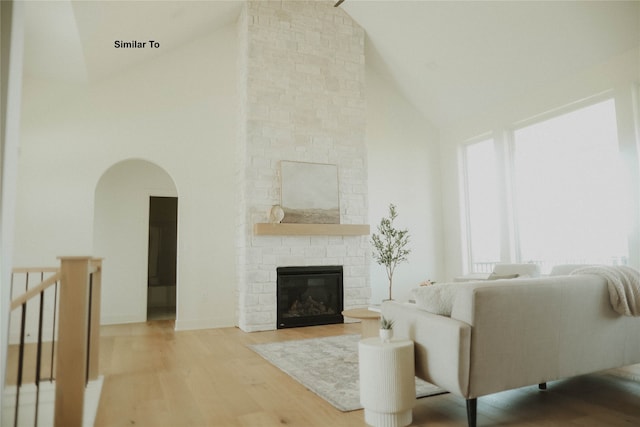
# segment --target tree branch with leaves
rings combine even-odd
[[[393,275],[397,265],[407,260],[410,250],[406,248],[409,242],[409,238],[408,229],[401,230],[394,227],[394,221],[397,216],[396,206],[390,203],[389,208],[389,216],[381,219],[380,223],[377,227],[378,233],[372,234],[371,241],[374,249],[373,256],[376,262],[381,265],[385,266],[386,271],[389,282],[389,299],[392,300]]]

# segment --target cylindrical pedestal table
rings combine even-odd
[[[359,341],[359,361],[360,401],[364,408],[365,422],[373,427],[403,427],[412,423],[412,412],[416,399],[414,359],[414,343],[409,340],[393,340],[389,342],[382,342],[380,338],[369,338]]]

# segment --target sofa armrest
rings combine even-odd
[[[386,317],[394,320],[394,337],[413,340],[415,344],[415,367],[417,376],[446,390],[463,397],[468,397],[471,330],[469,325],[461,321],[447,317],[433,314],[418,308],[414,304],[391,301],[387,301],[382,304],[382,314]]]

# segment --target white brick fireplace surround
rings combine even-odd
[[[367,172],[365,136],[364,55],[364,31],[332,1],[248,1],[239,21],[239,36],[240,110],[238,152],[238,212],[237,234],[238,326],[245,331],[276,330],[276,268],[290,266],[343,265],[344,307],[348,308],[368,304],[370,296],[368,265],[368,236],[265,236],[253,234],[253,224],[267,221],[267,212],[272,205],[280,204],[280,187],[279,168],[282,160],[338,165],[341,224],[363,224],[367,222]]]

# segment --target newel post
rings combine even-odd
[[[80,427],[83,423],[84,402],[87,367],[87,337],[89,302],[89,281],[91,257],[60,257],[61,265],[58,341],[57,348],[55,406],[54,427]]]
[[[99,373],[99,356],[100,330],[101,284],[102,262],[103,258],[93,258],[91,262],[93,272],[92,277],[91,298],[89,302],[91,315],[90,318],[89,344],[88,377],[89,381],[98,379]]]

